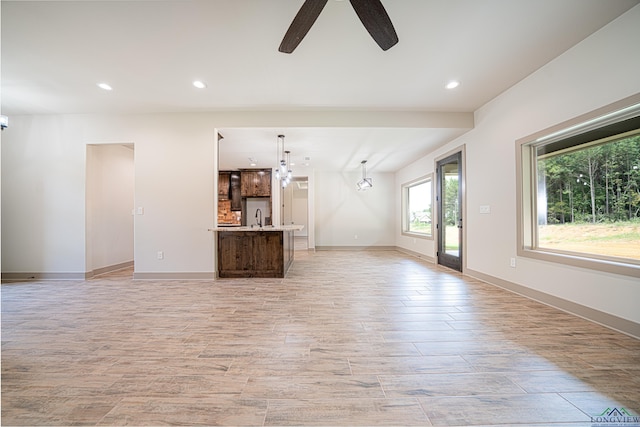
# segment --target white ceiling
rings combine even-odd
[[[352,112],[470,113],[638,3],[638,0],[382,0],[401,41],[384,53],[369,36],[347,0],[330,0],[305,39],[291,56],[278,52],[277,47],[303,0],[31,1],[2,1],[2,111],[4,115],[66,113],[122,113],[251,111],[344,112],[347,118]],[[309,157],[312,168],[344,170],[359,168],[359,161],[369,156],[373,169],[392,172],[467,131],[469,127],[444,125],[386,127],[380,123],[370,126],[282,126],[278,128],[222,128],[224,150],[230,150],[220,158],[230,166],[247,167],[248,156],[272,166],[276,157],[276,135],[282,132],[297,164]],[[451,78],[462,82],[456,90],[448,90],[443,87]],[[106,81],[115,89],[109,93],[97,88],[96,83]],[[190,85],[197,78],[209,86],[201,91]]]

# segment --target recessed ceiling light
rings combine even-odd
[[[193,82],[193,86],[197,88],[202,89],[206,88],[207,86],[204,82],[197,80]]]
[[[111,91],[112,89],[112,88],[109,84],[105,83],[98,83],[97,86],[102,89],[107,91]]]
[[[453,89],[459,86],[460,84],[460,82],[458,81],[453,80],[453,81],[448,82],[446,86],[444,86],[448,89]]]

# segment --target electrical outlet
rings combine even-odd
[[[157,254],[157,258],[158,260],[162,260],[164,258],[164,254],[163,251],[158,251]]]
[[[516,258],[510,258],[510,267],[515,268],[516,266]]]

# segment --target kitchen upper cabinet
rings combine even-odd
[[[218,181],[218,200],[222,201],[231,200],[230,209],[232,211],[240,211],[242,208],[241,181],[241,172],[237,171],[220,171]]]
[[[219,172],[218,183],[218,200],[229,200],[230,196],[231,182],[230,178],[231,176],[231,172]]]
[[[267,169],[263,170],[243,170],[241,172],[241,193],[242,197],[271,197],[271,170]]]
[[[231,206],[231,211],[242,211],[241,184],[241,173],[236,171],[230,173],[231,188],[230,192]]]

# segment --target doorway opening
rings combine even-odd
[[[293,177],[289,186],[283,189],[282,210],[282,225],[296,224],[305,226],[302,230],[295,232],[295,250],[309,250],[309,240],[309,183],[308,177]]]
[[[85,276],[89,277],[121,270],[133,276],[134,252],[134,144],[88,144],[86,154],[86,208]]]

